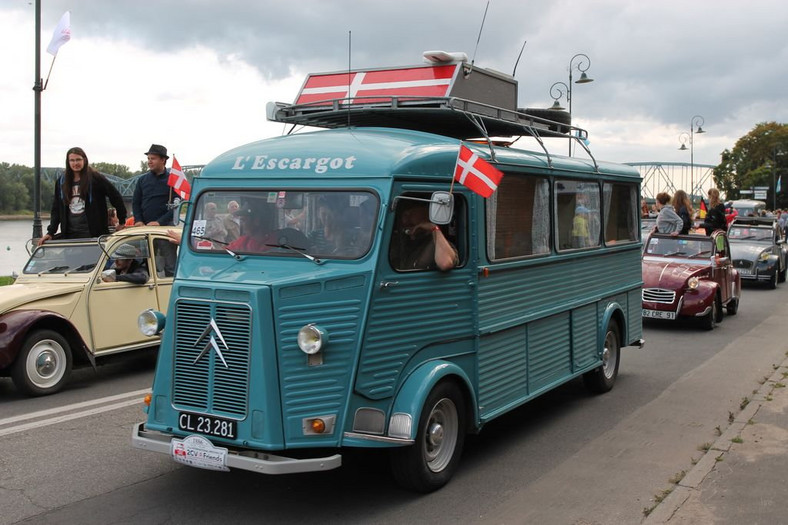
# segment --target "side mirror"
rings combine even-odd
[[[433,193],[430,200],[429,215],[430,222],[439,225],[444,225],[449,223],[453,215],[454,203],[454,196],[450,192],[438,191]]]

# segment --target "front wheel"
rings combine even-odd
[[[397,482],[404,487],[418,492],[427,493],[438,489],[447,483],[451,478],[458,465],[465,439],[465,406],[464,399],[457,386],[449,382],[444,382],[437,385],[427,398],[420,417],[415,443],[409,446],[392,449],[390,454],[392,472]]]
[[[586,387],[591,393],[600,394],[610,391],[613,387],[617,377],[620,361],[620,342],[618,325],[612,320],[608,326],[603,344],[602,353],[602,364],[597,368],[583,375],[583,380]]]
[[[777,288],[777,278],[778,280],[777,272],[774,272],[767,283],[767,287],[772,290]]]
[[[52,394],[60,390],[69,376],[72,364],[72,358],[70,346],[64,337],[51,330],[39,330],[32,333],[26,340],[13,366],[12,378],[17,388],[28,395],[37,396]]]

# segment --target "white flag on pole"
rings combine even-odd
[[[66,11],[59,20],[51,40],[47,48],[47,52],[55,57],[60,47],[71,39],[70,12]]]

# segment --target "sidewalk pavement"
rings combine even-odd
[[[788,358],[786,358],[757,392],[749,396],[750,400],[706,453],[673,488],[669,495],[649,513],[642,523],[649,525],[666,524],[674,525],[721,524],[788,524],[788,409]]]

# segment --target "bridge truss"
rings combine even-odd
[[[715,165],[699,164],[690,165],[689,163],[673,162],[655,162],[637,162],[625,163],[638,169],[643,179],[641,185],[642,198],[654,199],[659,192],[666,192],[672,194],[677,190],[681,189],[687,192],[694,201],[707,194],[708,189],[714,187],[713,172]],[[689,190],[692,184],[692,191]]]

